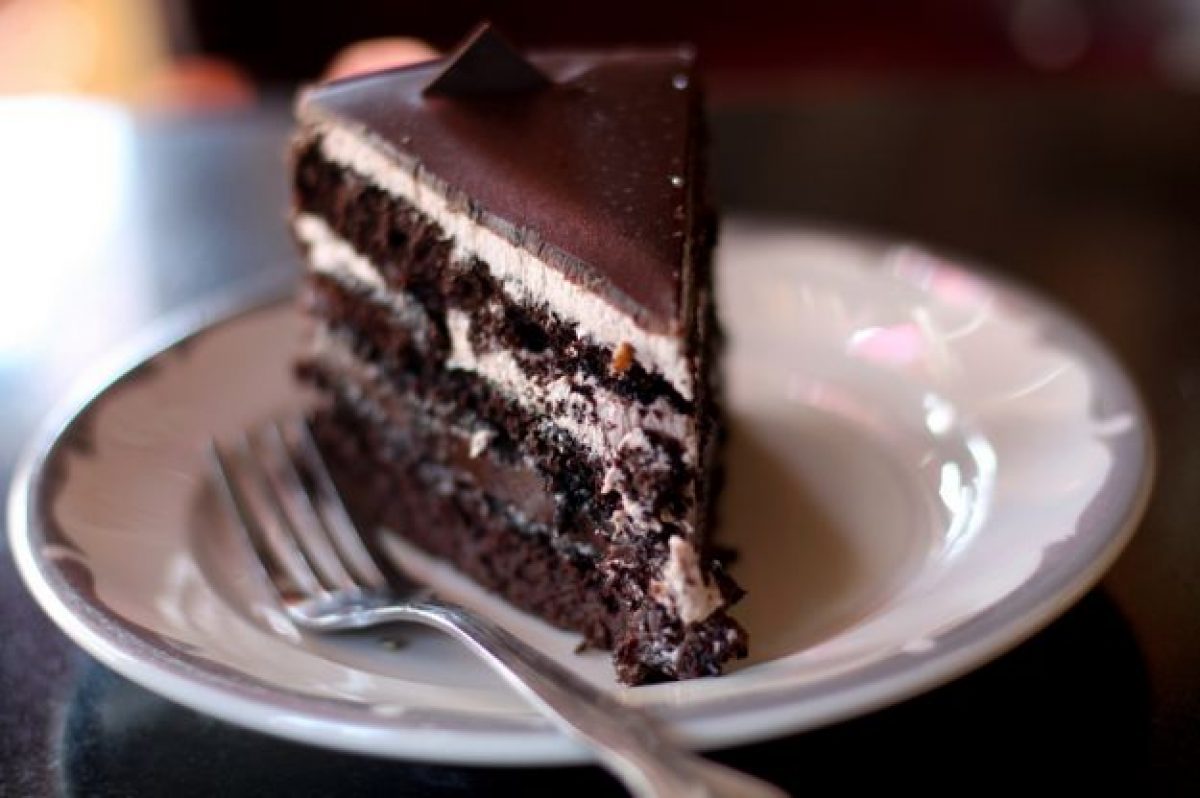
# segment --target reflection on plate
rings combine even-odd
[[[733,222],[724,231],[718,271],[719,298],[729,338],[726,367],[732,432],[720,538],[740,551],[734,574],[751,591],[736,613],[751,632],[753,656],[722,678],[627,689],[616,686],[604,653],[574,654],[576,639],[493,601],[448,569],[397,542],[390,554],[444,592],[488,614],[592,681],[659,713],[697,746],[729,745],[831,722],[926,690],[1010,648],[1061,612],[1098,578],[1130,535],[1144,504],[1151,477],[1149,429],[1135,394],[1108,354],[1069,317],[1032,296],[919,249],[813,230]],[[301,403],[289,382],[289,360],[299,330],[294,310],[274,297],[245,296],[197,310],[158,329],[69,401],[33,444],[14,485],[10,509],[13,550],[30,589],[53,619],[84,648],[127,677],[184,704],[252,728],[335,748],[442,761],[512,763],[578,761],[586,755],[556,733],[458,645],[433,631],[405,627],[366,637],[319,638],[299,633],[275,610],[207,486],[204,444]]]

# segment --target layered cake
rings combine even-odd
[[[297,371],[322,397],[313,425],[354,515],[383,534],[397,534],[442,558],[512,603],[613,653],[618,677],[629,684],[718,674],[729,659],[745,655],[746,634],[726,612],[741,594],[709,547],[721,425],[714,398],[716,337],[710,266],[715,224],[705,189],[703,117],[689,50],[519,53],[490,29],[482,28],[446,59],[324,84],[301,95],[294,153],[294,232],[307,258],[304,305],[314,328]]]

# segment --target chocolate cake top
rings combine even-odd
[[[481,223],[525,247],[589,291],[600,293],[649,331],[678,334],[686,323],[685,259],[693,229],[693,205],[704,191],[692,169],[697,154],[700,110],[690,49],[530,53],[527,61],[487,30],[475,32],[465,45],[448,58],[337,81],[311,88],[302,96],[298,111],[303,121],[327,120],[359,130],[403,165],[412,165]]]

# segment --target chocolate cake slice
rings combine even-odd
[[[703,116],[689,50],[519,53],[485,27],[446,59],[321,85],[304,93],[298,105],[299,129],[294,148],[294,231],[306,255],[305,306],[315,328],[298,370],[323,398],[313,424],[359,521],[408,538],[529,612],[583,635],[588,645],[612,649],[619,678],[627,683],[712,675],[746,650],[746,635],[726,610],[741,594],[708,549],[720,428],[714,397],[715,320],[710,275],[715,222],[705,191]]]

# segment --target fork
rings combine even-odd
[[[653,715],[626,705],[577,676],[484,617],[436,596],[428,589],[383,573],[347,512],[305,420],[289,418],[240,435],[231,446],[210,443],[216,484],[237,525],[241,528],[288,618],[298,627],[315,632],[351,631],[400,622],[415,622],[434,627],[460,640],[567,735],[591,749],[600,762],[637,797],[740,798],[784,798],[786,793],[765,781],[703,758],[679,746]]]

